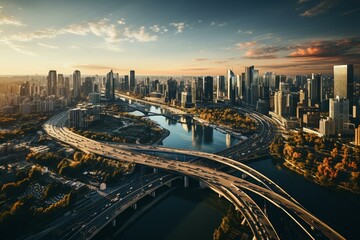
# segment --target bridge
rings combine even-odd
[[[278,186],[257,171],[228,158],[216,155],[199,152],[191,152],[193,156],[205,158],[228,165],[244,172],[261,184],[261,186],[231,175],[196,163],[188,162],[178,162],[131,151],[126,149],[108,144],[100,143],[83,137],[71,132],[65,126],[67,116],[66,113],[57,116],[48,121],[44,126],[47,133],[54,138],[68,144],[85,152],[91,152],[109,158],[132,162],[182,174],[202,181],[215,191],[229,199],[244,216],[257,239],[279,239],[274,228],[266,216],[256,204],[243,190],[256,194],[269,201],[279,208],[290,217],[313,239],[321,237],[325,239],[344,239],[343,237],[320,220],[315,217],[301,206]],[[185,154],[184,150],[169,149],[168,151],[177,151],[182,154]],[[167,150],[154,147],[151,151],[157,150],[162,151]],[[136,146],[139,147],[149,148],[149,146]]]

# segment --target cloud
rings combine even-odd
[[[278,58],[307,59],[315,59],[319,60],[324,61],[328,59],[336,59],[340,62],[348,62],[350,61],[359,62],[360,56],[360,37],[355,37],[351,38],[347,38],[328,40],[318,40],[307,42],[300,43],[292,45],[276,46],[268,46],[264,45],[258,46],[250,42],[242,43],[242,45],[236,45],[239,47],[245,47],[249,46],[250,49],[247,50],[243,58],[254,59],[269,59]]]
[[[307,17],[313,17],[327,12],[337,4],[337,0],[322,0],[319,4],[312,8],[300,14],[300,16]]]
[[[243,49],[253,47],[256,45],[256,41],[252,41],[248,42],[241,42],[234,45],[239,49]]]
[[[134,31],[130,30],[130,28],[125,28],[124,35],[130,39],[134,39],[139,42],[146,42],[155,41],[157,40],[157,36],[156,35],[152,35],[146,32],[145,31],[145,27],[143,26],[142,25],[139,29]]]
[[[227,25],[225,22],[220,23],[213,21],[209,24],[212,26],[214,26],[223,27]]]
[[[346,38],[334,40],[321,40],[313,41],[296,46],[295,50],[290,53],[287,57],[336,57],[349,55],[354,54],[360,55],[360,37],[355,37],[351,38]]]
[[[154,32],[159,33],[163,33],[168,32],[168,29],[163,26],[160,26],[156,24],[148,28]]]
[[[92,34],[99,37],[104,40],[104,42],[95,44],[94,48],[101,48],[113,51],[121,51],[120,42],[126,41],[131,42],[144,42],[155,41],[157,40],[157,36],[147,32],[144,26],[134,30],[129,27],[124,28],[120,28],[119,25],[106,18],[100,20],[91,22],[86,22],[79,24],[73,24],[60,28],[47,28],[29,32],[20,32],[10,35],[0,35],[0,42],[19,52],[29,54],[28,48],[18,43],[30,42],[35,40],[46,39],[52,39],[62,35],[70,34],[74,35],[85,36]],[[161,29],[161,33],[165,33],[169,30],[164,27],[158,27]],[[185,27],[180,24],[177,29],[180,31]],[[43,47],[48,47],[52,45],[46,45],[45,43],[41,43]],[[155,27],[153,30],[157,30]]]
[[[5,39],[0,39],[0,43],[2,43],[6,45],[10,48],[20,53],[33,56],[37,56],[36,54],[28,49],[28,47],[17,44],[12,42]]]
[[[119,25],[125,25],[126,23],[124,18],[119,19],[117,22]]]
[[[20,26],[24,26],[24,25],[21,21],[14,18],[15,17],[9,16],[7,15],[2,12],[2,7],[0,7],[0,25],[7,25]]]
[[[77,69],[85,70],[102,71],[108,71],[112,70],[117,71],[128,71],[125,69],[120,69],[113,66],[104,65],[92,64],[78,64],[80,65],[75,65],[71,66],[72,68]]]
[[[288,50],[288,47],[278,46],[259,46],[261,47],[252,48],[247,51],[243,57],[245,58],[252,59],[270,59],[277,58],[276,52],[277,53],[281,51]]]
[[[346,12],[343,12],[342,15],[348,15],[359,11],[360,9],[360,8],[358,8],[356,9],[350,10]]]
[[[44,47],[52,49],[58,49],[58,47],[56,46],[46,44],[42,43],[38,43],[38,45]]]
[[[175,22],[171,23],[168,25],[173,26],[177,29],[176,33],[182,33],[186,26],[184,22]]]
[[[240,29],[236,32],[238,33],[249,34],[250,35],[254,33],[252,32],[254,31],[250,30],[245,31]]]
[[[119,33],[115,25],[110,23],[109,24],[110,20],[105,18],[100,21],[96,22],[93,22],[89,23],[89,27],[92,33],[97,36],[102,37],[106,42],[113,43],[120,41],[120,38]]]
[[[212,69],[210,68],[187,68],[183,69],[178,69],[181,71],[207,71]]]
[[[192,61],[201,62],[210,60],[206,58],[194,58],[196,59],[192,59]]]
[[[59,33],[63,33],[62,32],[66,33],[70,33],[72,34],[84,36],[85,35],[91,31],[88,25],[82,24],[72,24],[64,28],[59,30]]]

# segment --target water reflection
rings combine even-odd
[[[204,126],[200,124],[192,123],[192,118],[179,118],[180,122],[160,115],[153,116],[149,116],[148,118],[158,123],[162,127],[170,131],[170,135],[163,140],[163,145],[167,147],[172,147],[190,149],[202,151],[207,152],[217,152],[226,148],[232,146],[238,142],[239,140],[235,138],[228,134],[223,133],[209,126]],[[148,105],[144,105],[150,112],[160,114],[166,112],[161,108],[156,106]],[[141,113],[136,111],[131,114],[140,115]]]

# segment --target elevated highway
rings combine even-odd
[[[313,239],[317,239],[322,238],[327,239],[344,239],[343,237],[323,222],[315,217],[301,206],[289,196],[279,189],[282,193],[277,193],[271,189],[269,185],[274,184],[266,178],[252,169],[246,169],[247,173],[262,184],[267,184],[266,188],[234,176],[198,164],[187,162],[180,162],[142,154],[123,149],[121,150],[110,145],[97,142],[75,134],[70,131],[64,126],[66,119],[66,114],[61,114],[45,123],[44,128],[50,136],[73,146],[85,152],[91,152],[109,158],[132,162],[183,174],[200,180],[208,184],[217,189],[230,199],[237,209],[243,213],[249,225],[257,239],[278,239],[278,235],[267,217],[251,198],[243,190],[254,193],[274,204],[290,217]],[[221,158],[208,155],[206,156],[221,161],[230,162],[225,158]],[[243,171],[245,166],[238,165]],[[277,185],[274,189],[278,189]],[[233,166],[236,163],[232,162]]]

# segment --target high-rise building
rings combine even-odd
[[[58,74],[57,85],[60,86],[64,86],[64,78],[63,74]]]
[[[130,72],[130,78],[129,89],[130,91],[134,91],[134,90],[136,83],[135,76],[135,72],[136,71],[132,70]]]
[[[204,91],[203,97],[204,101],[208,102],[212,102],[213,100],[213,77],[209,76],[207,76],[203,78],[203,93]]]
[[[349,65],[340,65],[334,66],[334,95],[335,99],[338,95],[340,98],[344,98],[349,99],[349,111],[352,112],[352,107],[354,104],[353,94],[354,82],[354,76],[353,65],[351,64]]]
[[[89,94],[90,93],[94,91],[94,78],[92,77],[86,77],[84,82],[83,89],[84,96],[88,96]]]
[[[80,98],[81,88],[81,74],[79,70],[75,70],[73,74],[73,96],[75,99],[79,99]]]
[[[354,144],[358,146],[360,146],[360,126],[357,127],[359,128],[355,128],[355,135]]]
[[[201,102],[203,98],[203,78],[197,77],[199,78],[194,78],[192,81],[191,89],[192,103],[195,104]]]
[[[338,95],[335,99],[331,98],[329,102],[329,117],[334,120],[335,124],[335,133],[338,134],[348,134],[349,132],[349,100],[344,98],[340,98]]]
[[[228,69],[227,72],[227,89],[228,94],[227,98],[229,99],[231,103],[235,103],[236,95],[236,79],[235,75],[232,70]]]
[[[57,85],[57,77],[56,70],[50,70],[48,74],[47,81],[47,94],[48,96],[52,95],[56,95]]]
[[[236,76],[236,98],[241,99],[243,98],[243,84],[242,84],[243,82],[242,75],[238,74]]]
[[[105,98],[108,99],[114,100],[115,98],[115,83],[114,74],[112,70],[106,75],[105,93]]]
[[[173,99],[178,99],[176,98],[177,88],[177,81],[172,79],[171,77],[168,81],[167,79],[166,86],[166,88],[165,97],[167,101],[171,101]]]
[[[129,91],[130,90],[129,85],[129,75],[125,75],[124,78],[124,87],[125,91]]]
[[[334,120],[329,117],[326,118],[328,119],[321,119],[319,123],[319,133],[320,133],[325,136],[331,136],[335,134],[335,125]]]
[[[245,82],[244,80],[245,86],[245,102],[248,104],[250,104],[252,99],[252,95],[251,97],[252,91],[252,84],[254,77],[254,66],[250,66],[252,67],[245,67]]]
[[[308,92],[308,102],[309,106],[315,106],[315,104],[320,104],[321,96],[321,78],[322,78],[321,74],[314,74],[313,72],[312,77],[312,78],[307,80],[308,82],[307,86]]]
[[[223,76],[217,76],[217,84],[216,82],[217,88],[217,99],[222,99],[224,95],[225,91],[225,77]]]

